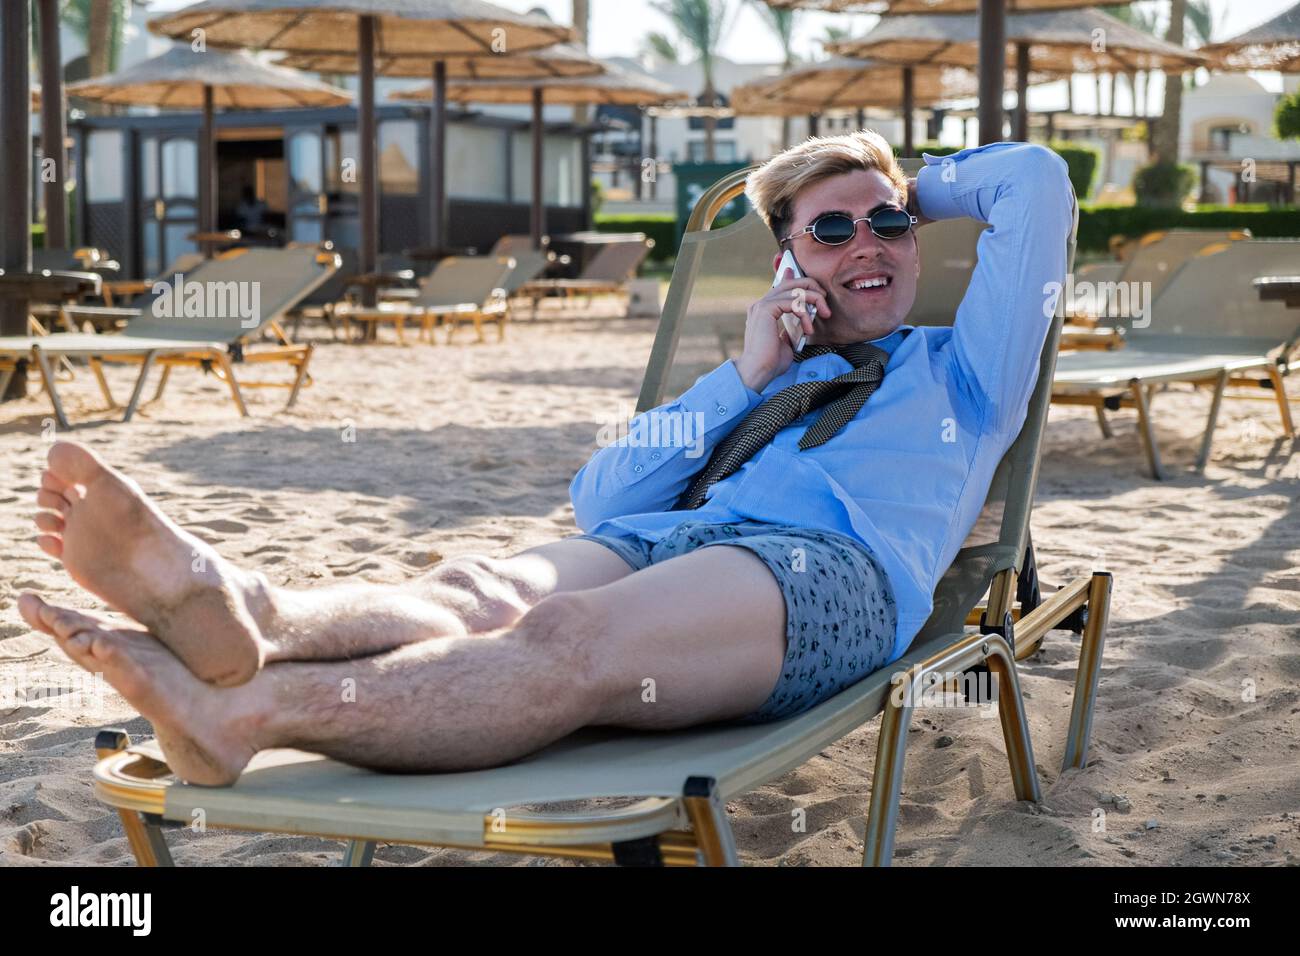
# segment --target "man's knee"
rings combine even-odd
[[[590,591],[556,592],[544,598],[522,616],[510,634],[511,638],[533,647],[550,661],[560,663],[559,672],[572,680],[569,690],[597,699],[608,684],[607,668],[601,652],[602,638],[608,627],[608,611],[600,597]]]
[[[479,554],[466,554],[451,559],[428,572],[425,582],[467,595],[484,619],[481,623],[489,627],[507,626],[527,610],[527,605],[521,596],[507,566],[502,560]]]

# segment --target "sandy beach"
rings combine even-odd
[[[1155,395],[1158,431],[1170,480],[1159,484],[1146,476],[1133,412],[1114,413],[1115,437],[1103,441],[1090,408],[1054,407],[1048,428],[1033,527],[1043,580],[1054,585],[1093,568],[1114,572],[1114,599],[1088,768],[1060,772],[1079,639],[1058,631],[1020,668],[1044,799],[1038,808],[1014,800],[998,721],[953,709],[920,710],[911,730],[895,865],[1300,865],[1300,457],[1283,438],[1273,402],[1226,400],[1206,474],[1191,472],[1210,394],[1178,388]],[[130,474],[178,522],[235,561],[263,571],[274,583],[301,589],[346,580],[397,582],[445,558],[473,551],[500,557],[576,532],[567,484],[596,447],[597,431],[634,405],[656,323],[603,316],[512,323],[503,343],[472,344],[469,329],[451,346],[348,346],[313,328],[315,383],[287,413],[282,390],[248,390],[251,417],[239,419],[221,382],[190,369],[177,370],[165,398],[131,422],[77,428],[72,435]],[[150,726],[110,691],[97,713],[49,700],[0,703],[0,865],[133,863],[117,813],[96,800],[89,785],[96,729],[123,725],[136,740],[150,736]],[[96,606],[34,542],[30,522],[41,465],[53,433],[46,397],[36,394],[0,411],[0,686],[59,685],[79,673],[53,643],[21,622],[14,601],[24,588],[81,608]],[[875,720],[795,771],[729,804],[743,863],[764,865],[849,865],[858,863],[878,728]],[[342,844],[324,839],[180,829],[168,837],[180,865],[319,864],[337,857]],[[576,865],[510,856],[382,845],[377,864],[468,865]],[[62,391],[74,422],[95,416],[99,393],[85,370]],[[115,393],[128,394],[131,370],[110,371]],[[807,832],[791,832],[791,809],[806,808]]]

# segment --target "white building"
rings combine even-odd
[[[1204,85],[1184,92],[1181,106],[1180,155],[1184,162],[1200,167],[1207,187],[1201,201],[1223,202],[1238,201],[1278,202],[1295,201],[1291,191],[1295,164],[1300,164],[1300,141],[1278,139],[1274,133],[1274,113],[1281,96],[1300,88],[1300,75],[1283,75],[1284,94],[1270,92],[1257,80],[1248,74],[1216,73]]]

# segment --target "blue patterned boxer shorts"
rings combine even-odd
[[[897,610],[891,587],[873,552],[861,542],[839,533],[746,520],[722,524],[688,519],[657,543],[634,536],[578,534],[570,537],[595,541],[616,552],[636,571],[702,547],[728,545],[746,548],[761,558],[775,576],[783,592],[786,608],[787,650],[782,672],[771,695],[759,709],[735,722],[750,724],[785,719],[806,711],[887,664],[897,629]]]

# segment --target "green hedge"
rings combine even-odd
[[[1212,229],[1249,229],[1254,236],[1262,238],[1300,237],[1300,208],[1288,206],[1266,206],[1262,204],[1235,206],[1209,205],[1190,212],[1182,209],[1133,206],[1093,205],[1081,204],[1078,243],[1081,252],[1107,252],[1110,236],[1138,237],[1152,231],[1175,228]],[[655,214],[612,214],[595,217],[594,229],[604,232],[643,232],[656,241],[649,260],[661,262],[672,258],[676,251],[676,223],[672,213]]]
[[[1075,143],[1060,141],[1053,141],[1047,145],[1065,160],[1068,170],[1068,174],[1077,197],[1082,201],[1090,195],[1100,159],[1100,152],[1095,148]]]
[[[1077,248],[1081,251],[1107,251],[1110,237],[1116,235],[1135,238],[1152,231],[1176,228],[1205,229],[1249,229],[1253,236],[1260,238],[1300,237],[1300,208],[1289,206],[1268,207],[1254,204],[1246,207],[1211,206],[1191,212],[1178,208],[1103,205],[1099,206],[1081,205]]]
[[[645,214],[618,213],[594,216],[593,220],[594,230],[601,232],[623,233],[628,232],[643,232],[656,243],[647,257],[652,261],[662,261],[675,256],[677,243],[676,226],[676,215],[671,213]]]

